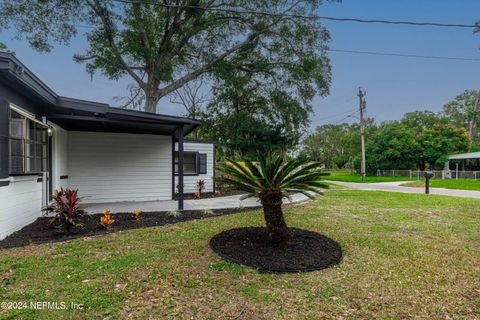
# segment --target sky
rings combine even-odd
[[[366,92],[367,109],[366,116],[375,118],[378,122],[399,119],[407,112],[418,110],[440,111],[444,105],[466,89],[480,89],[480,62],[433,60],[398,57],[375,56],[334,52],[330,52],[332,79],[329,96],[317,97],[313,100],[314,113],[311,117],[311,130],[320,124],[358,121],[354,116],[345,118],[358,106],[358,88],[362,87]],[[329,45],[332,49],[368,51],[423,55],[480,58],[480,35],[468,29],[426,27],[323,21],[323,25],[330,31],[332,39]],[[87,45],[84,37],[80,36],[72,41],[69,46],[57,46],[51,53],[41,54],[31,49],[25,41],[12,39],[14,35],[11,31],[0,32],[0,42],[4,42],[22,62],[59,95],[107,103],[113,106],[121,105],[114,97],[127,95],[126,87],[131,82],[127,77],[115,82],[100,75],[90,76],[85,70],[84,65],[75,63],[72,58],[73,54],[83,52]],[[347,17],[369,19],[404,20],[472,24],[480,19],[480,0],[343,0],[343,3],[326,3],[320,7],[318,14],[324,16]],[[171,104],[167,99],[161,99],[159,112],[169,114],[181,114],[185,111],[180,106]]]

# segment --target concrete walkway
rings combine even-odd
[[[328,181],[330,182],[339,185],[348,187],[353,189],[366,190],[386,191],[395,192],[410,193],[414,193],[425,194],[425,188],[399,186],[401,185],[412,181],[397,181],[393,182],[371,183],[358,183],[350,182],[332,181]],[[451,196],[473,198],[480,198],[480,191],[464,190],[459,190],[440,188],[430,188],[430,194]]]
[[[163,211],[170,211],[179,208],[176,200],[165,200],[163,201],[124,202],[106,203],[84,204],[81,206],[89,213],[100,213],[107,209],[113,213],[124,212],[130,212],[134,210],[140,210],[144,212]],[[184,210],[224,209],[228,208],[251,207],[257,207],[261,205],[256,198],[249,198],[241,201],[240,199],[241,195],[236,195],[230,196],[212,198],[198,199],[195,200],[191,199],[184,201]],[[301,193],[292,195],[292,199],[291,203],[288,199],[284,199],[284,204],[301,203],[310,199]]]

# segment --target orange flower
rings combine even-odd
[[[200,199],[201,195],[201,193],[199,192],[195,192],[194,196],[196,200],[197,199]]]
[[[104,215],[104,216],[100,218],[100,223],[103,227],[107,228],[112,224],[113,224],[115,220],[111,219],[111,215],[109,210],[105,209],[103,213]]]

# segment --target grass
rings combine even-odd
[[[80,239],[69,242],[0,250],[0,301],[53,301],[85,304],[85,310],[0,310],[0,318],[5,319],[73,319],[96,318],[108,319],[135,318],[186,319],[381,319],[480,319],[480,200],[426,195],[353,190],[341,191],[333,190],[320,199],[300,206],[285,209],[287,222],[292,226],[318,231],[338,241],[344,249],[344,261],[336,267],[316,272],[301,274],[262,274],[253,269],[225,262],[208,248],[208,240],[218,232],[234,227],[264,225],[260,210],[167,226],[119,232],[105,236]]]
[[[338,181],[348,182],[369,183],[380,182],[403,181],[413,180],[413,178],[402,176],[367,176],[362,180],[361,174],[354,173],[344,170],[333,170],[327,172],[331,174],[322,178],[325,180]]]
[[[459,179],[457,180],[453,179],[446,180],[430,180],[430,187],[435,188],[457,189],[466,190],[480,190],[480,180],[468,179]],[[401,185],[403,186],[414,187],[425,187],[425,180],[417,180],[419,181],[409,182]]]

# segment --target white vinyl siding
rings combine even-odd
[[[76,132],[70,131],[68,135],[68,162],[69,188],[79,189],[79,195],[85,198],[84,203],[93,203],[131,201],[171,200],[172,196],[172,140],[170,136],[165,136],[138,134],[85,132]]]
[[[37,182],[38,176],[35,175],[31,176],[10,177],[10,184],[7,186],[0,187],[0,239],[4,238],[15,231],[32,222],[41,216],[42,200],[42,183]]]
[[[195,152],[202,153],[207,155],[207,174],[194,175],[190,176],[188,175],[184,175],[184,193],[193,193],[197,191],[196,186],[196,182],[199,180],[204,180],[206,184],[204,192],[213,192],[214,157],[214,145],[211,143],[184,142],[184,151],[190,151]],[[177,186],[178,182],[177,176],[175,179],[175,186]],[[175,150],[178,151],[178,143],[176,143]]]

